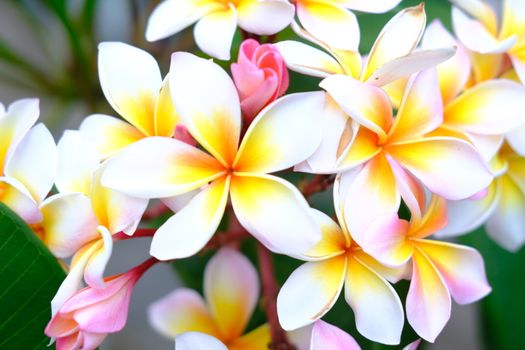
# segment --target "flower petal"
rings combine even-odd
[[[213,182],[198,194],[181,210],[162,225],[155,233],[150,250],[150,254],[160,260],[167,260],[188,257],[198,252],[209,240],[216,231],[223,216],[228,197],[228,192],[230,185],[230,177],[223,177]]]
[[[221,342],[217,339],[209,335],[204,333],[194,332],[189,332],[181,334],[175,337],[175,350],[228,350],[228,348]]]
[[[251,124],[244,137],[233,165],[235,171],[253,173],[270,173],[289,168],[305,160],[316,150],[321,141],[322,135],[321,130],[323,109],[325,104],[325,94],[321,92],[308,92],[288,95],[277,100],[264,109]]]
[[[216,323],[220,332],[221,339],[231,341],[241,336],[249,321],[255,308],[259,295],[259,283],[257,271],[248,259],[243,255],[237,251],[230,248],[221,248],[209,261],[204,272],[204,294],[209,306],[210,312]]]
[[[515,152],[522,156],[525,156],[525,125],[524,125],[520,127],[511,132],[506,135],[507,140],[510,145]]]
[[[322,237],[320,241],[306,253],[303,255],[308,259],[324,260],[341,254],[345,252],[346,240],[345,235],[337,223],[324,213],[316,209],[311,209],[313,218],[315,219],[321,229]]]
[[[254,350],[267,350],[268,346],[271,342],[271,334],[269,325],[266,323],[249,332],[229,343],[229,350],[243,350],[247,349]]]
[[[402,305],[393,287],[376,272],[354,257],[348,258],[348,265],[346,273],[345,290],[345,299],[354,311],[357,330],[363,335],[371,340],[386,344],[399,344],[404,321],[404,314]]]
[[[173,137],[178,123],[179,123],[179,117],[173,104],[169,87],[169,78],[166,77],[164,80],[160,89],[155,108],[154,124],[155,130],[155,135],[160,136]]]
[[[84,270],[84,280],[90,287],[98,289],[103,289],[107,286],[104,280],[104,272],[113,250],[113,240],[111,234],[105,226],[98,226],[97,230],[102,238],[96,250],[94,250],[87,263]]]
[[[22,183],[13,178],[5,177],[0,177],[0,201],[6,205],[24,220],[27,224],[38,224],[42,219],[42,214],[39,209],[39,205],[35,201],[32,196]]]
[[[229,5],[230,7],[226,9],[222,9],[211,12],[202,17],[197,23],[194,28],[194,35],[196,44],[204,53],[221,60],[229,60],[232,41],[237,27],[237,12],[233,5]]]
[[[169,77],[171,95],[182,122],[196,140],[208,151],[220,161],[227,166],[231,165],[237,152],[241,126],[241,115],[239,98],[233,82],[226,72],[216,64],[188,53],[179,52],[172,55],[171,65]]]
[[[200,187],[221,176],[224,170],[219,162],[204,152],[183,142],[171,138],[159,137],[149,137],[130,145],[115,157],[110,160],[106,167],[101,180],[102,185],[134,197],[143,198],[156,198],[169,197],[188,192]]]
[[[309,205],[299,191],[290,183],[280,178],[271,175],[239,174],[234,174],[231,186],[231,199],[233,208],[240,223],[263,244],[272,251],[288,254],[302,254],[314,246],[321,239],[321,232],[311,214]]]
[[[104,42],[99,45],[98,65],[99,71],[99,77],[104,95],[115,111],[144,134],[150,136],[155,135],[154,122],[154,111],[156,102],[162,82],[160,71],[156,60],[147,52],[132,46],[119,42]]]
[[[343,286],[346,268],[346,257],[343,255],[322,261],[305,263],[295,270],[288,278],[282,287],[277,298],[277,309],[280,323],[284,330],[294,330],[307,325],[319,319],[330,310],[337,300]]]
[[[293,18],[295,12],[293,5],[283,0],[272,0],[268,1],[241,1],[237,7],[239,27],[251,33],[259,35],[273,35],[287,27]]]
[[[148,308],[148,316],[149,322],[154,329],[161,334],[171,339],[180,334],[187,332],[201,332],[209,334],[213,336],[218,336],[219,332],[215,323],[211,316],[203,299],[196,291],[188,288],[179,288],[151,304]]]
[[[311,337],[310,350],[359,350],[361,349],[353,337],[339,328],[321,320],[317,320],[314,324]]]

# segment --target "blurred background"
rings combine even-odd
[[[158,43],[147,43],[144,38],[145,24],[148,16],[159,1],[151,0],[1,0],[0,5],[0,101],[6,106],[14,100],[25,97],[39,97],[41,102],[41,120],[51,129],[57,141],[65,129],[76,129],[84,117],[94,113],[104,113],[116,116],[107,103],[99,86],[97,67],[97,44],[102,41],[122,41],[147,50],[157,58],[163,74],[167,72],[171,51],[195,51],[191,29]],[[524,287],[525,259],[523,252],[515,255],[506,252],[487,240],[483,232],[475,232],[461,240],[480,249],[485,258],[490,281],[495,291],[492,295],[481,303],[468,306],[454,306],[451,320],[435,344],[426,346],[426,349],[460,349],[464,350],[493,349],[524,349],[519,337],[525,323]],[[160,263],[140,281],[132,300],[128,324],[121,333],[109,336],[102,349],[173,349],[173,341],[157,334],[148,326],[146,310],[148,305],[183,283],[172,266]],[[108,271],[109,275],[125,271],[146,258],[149,250],[148,238],[117,243]],[[361,52],[367,52],[382,27],[393,14],[358,16],[362,33]],[[428,22],[439,17],[450,29],[450,4],[445,0],[426,0]],[[316,90],[319,80],[292,74],[290,91]],[[420,1],[404,0],[399,8],[416,4]],[[291,32],[286,31],[278,36],[278,40],[294,36]],[[318,206],[323,206],[326,201],[319,195]],[[199,273],[194,273],[189,279],[200,279]],[[241,39],[238,35],[234,49]],[[188,272],[183,280],[188,281]],[[376,350],[384,347],[369,347]]]

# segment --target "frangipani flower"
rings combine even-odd
[[[9,207],[34,228],[36,233],[40,235],[40,229],[39,225],[42,219],[42,214],[39,207],[53,186],[57,164],[57,156],[56,145],[51,134],[43,124],[34,125],[39,115],[39,101],[35,99],[22,99],[11,104],[6,112],[4,105],[0,103],[0,201]]]
[[[437,75],[435,70],[427,70],[419,73],[411,78],[406,87],[400,107],[394,119],[391,102],[384,91],[369,84],[364,84],[344,75],[335,75],[325,79],[321,85],[345,112],[361,125],[356,131],[350,129],[343,138],[336,139],[340,146],[335,171],[340,172],[344,171],[342,177],[351,183],[346,194],[341,197],[345,204],[345,213],[348,226],[355,240],[361,244],[363,234],[369,223],[383,213],[396,213],[402,197],[412,212],[421,212],[424,205],[424,191],[421,184],[425,185],[430,191],[446,198],[455,200],[467,198],[482,190],[492,181],[493,177],[486,163],[471,144],[461,139],[447,136],[432,136],[431,134],[443,121],[443,103],[440,95]],[[334,158],[333,153],[326,156]]]
[[[369,339],[387,344],[399,344],[404,321],[403,307],[395,291],[385,278],[395,282],[405,275],[404,269],[388,269],[364,252],[352,238],[344,214],[344,209],[339,198],[341,192],[346,192],[339,187],[346,187],[346,183],[340,184],[338,178],[334,190],[334,201],[340,226],[322,212],[312,209],[316,219],[321,228],[323,237],[319,243],[300,258],[309,261],[301,266],[292,273],[282,287],[277,298],[277,308],[280,322],[284,330],[294,330],[307,325],[319,319],[330,310],[337,300],[344,286],[345,290],[345,299],[354,312],[358,331]]]
[[[257,272],[249,260],[240,253],[230,248],[222,248],[211,258],[206,267],[204,275],[204,289],[205,301],[196,291],[185,288],[180,288],[151,305],[149,311],[150,321],[154,328],[162,334],[171,338],[186,332],[200,332],[217,338],[231,350],[265,350],[271,342],[269,326],[265,324],[244,335],[243,334],[257,303],[259,296],[259,285]],[[176,339],[176,350],[178,342],[184,342]]]
[[[480,0],[451,0],[457,7],[453,8],[452,16],[455,32],[462,43],[475,53],[474,57],[475,69],[475,76],[478,81],[492,78],[501,72],[504,61],[504,54],[508,55],[517,74],[525,85],[525,3],[521,0],[507,0],[501,1],[501,20],[499,24],[497,13],[487,2]]]
[[[66,258],[74,254],[68,275],[62,284],[52,302],[53,314],[66,299],[80,288],[83,278],[88,285],[95,288],[104,288],[103,273],[112,251],[112,234],[122,231],[133,233],[147,205],[147,200],[132,198],[101,186],[100,177],[106,165],[100,163],[100,158],[95,146],[78,131],[66,131],[58,144],[59,159],[56,186],[60,193],[49,197],[42,205],[43,220],[41,224],[45,233],[44,242],[57,258]]]
[[[370,254],[383,263],[390,266],[401,266],[411,259],[412,263],[412,277],[406,303],[407,319],[415,331],[423,338],[428,341],[433,342],[444,327],[450,317],[451,305],[451,295],[458,304],[467,304],[479,300],[488,294],[491,290],[486,278],[482,256],[475,250],[466,246],[426,239],[431,235],[447,225],[446,208],[446,201],[442,198],[433,196],[423,217],[413,212],[411,222],[399,219],[396,213],[387,214],[374,221],[368,228],[364,237],[364,249]]]
[[[360,350],[360,347],[352,336],[339,328],[321,320],[318,320],[313,324],[310,345],[310,350]]]
[[[194,28],[194,35],[197,46],[205,53],[222,60],[229,60],[231,45],[237,26],[248,32],[260,35],[272,35],[284,29],[292,20],[294,13],[294,7],[286,0],[166,0],[159,4],[154,10],[149,19],[146,31],[146,40],[151,41],[156,41],[177,33],[183,29],[197,22]]]
[[[163,136],[170,137],[174,136],[179,119],[172,103],[167,82],[163,83],[161,73],[157,63],[153,57],[145,51],[120,42],[104,42],[99,45],[98,64],[100,84],[107,100],[116,112],[128,122],[106,115],[97,114],[87,117],[80,126],[79,130],[95,142],[102,158],[106,158],[128,145],[143,138],[150,136]]]
[[[170,91],[182,121],[190,133],[209,154],[174,139],[153,137],[142,140],[130,146],[109,162],[102,179],[104,185],[127,194],[143,198],[159,198],[170,197],[203,188],[192,200],[157,230],[152,243],[151,254],[162,260],[191,256],[200,250],[215,232],[223,216],[229,196],[236,215],[242,226],[273,251],[296,253],[309,249],[320,237],[320,233],[310,215],[309,206],[298,190],[284,179],[267,174],[289,168],[307,158],[319,144],[321,137],[319,125],[325,98],[322,92],[292,94],[277,100],[262,111],[249,127],[240,145],[241,123],[240,103],[235,87],[229,76],[216,64],[187,53],[175,53],[172,57],[170,73]]]

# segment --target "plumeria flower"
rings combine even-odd
[[[504,60],[504,54],[508,55],[517,74],[525,85],[525,3],[521,0],[509,0],[501,1],[501,21],[498,21],[498,15],[488,2],[480,0],[451,0],[458,7],[453,7],[452,15],[455,32],[462,43],[475,53],[475,76],[479,81],[495,77],[501,70]]]
[[[360,350],[361,348],[352,336],[335,326],[321,320],[318,320],[313,324],[310,345],[310,350]]]
[[[148,53],[142,50],[120,42],[104,42],[99,45],[98,61],[99,77],[103,92],[107,100],[113,108],[125,121],[106,115],[97,114],[87,117],[80,126],[79,130],[95,142],[102,158],[106,158],[128,145],[143,138],[151,136],[163,136],[170,137],[174,136],[179,119],[172,103],[167,82],[163,83],[161,72],[155,59]]]
[[[482,256],[475,250],[465,246],[428,239],[427,237],[441,229],[447,224],[446,203],[443,198],[433,196],[423,217],[418,212],[412,213],[412,218],[410,222],[398,218],[397,213],[387,214],[375,220],[367,229],[363,246],[366,251],[383,263],[390,266],[401,266],[410,260],[412,261],[412,276],[406,302],[407,319],[415,331],[423,338],[428,341],[433,342],[444,327],[450,317],[451,307],[451,295],[458,304],[466,304],[474,302],[486,296],[491,290],[486,278]]]
[[[319,243],[300,258],[308,261],[293,272],[281,288],[277,300],[277,308],[280,323],[285,330],[294,330],[307,325],[319,319],[331,309],[344,287],[345,298],[348,304],[354,311],[357,329],[360,333],[371,340],[387,344],[399,344],[404,321],[403,309],[398,296],[386,279],[396,282],[405,275],[404,268],[388,269],[367,254],[362,249],[352,238],[344,214],[344,209],[339,198],[340,194],[345,192],[346,183],[341,184],[338,178],[334,190],[334,201],[340,226],[324,213],[312,209],[316,219],[321,228],[323,237]]]
[[[229,196],[236,215],[243,227],[273,251],[296,253],[307,250],[320,239],[320,233],[310,215],[309,207],[305,199],[293,185],[283,179],[267,174],[292,167],[307,158],[319,144],[321,137],[319,125],[325,98],[322,92],[292,94],[277,100],[262,111],[251,124],[239,145],[241,130],[241,118],[239,98],[231,78],[215,63],[183,52],[173,54],[170,72],[170,91],[182,121],[191,134],[208,153],[174,139],[158,137],[147,138],[131,145],[110,161],[102,178],[104,185],[132,196],[144,198],[160,198],[178,195],[202,188],[194,198],[157,230],[152,243],[151,254],[162,260],[191,256],[200,250],[216,231],[225,211]]]
[[[56,145],[51,134],[43,124],[34,125],[39,116],[39,101],[35,99],[22,99],[11,104],[6,111],[4,105],[0,103],[0,201],[9,207],[25,221],[32,226],[35,232],[42,237],[42,232],[40,228],[42,217],[40,206],[52,188],[55,177],[57,164],[57,156]]]
[[[292,20],[294,13],[294,7],[285,0],[201,0],[166,0],[157,6],[149,18],[145,37],[149,41],[156,41],[177,33],[196,22],[194,29],[194,35],[197,46],[208,55],[223,60],[229,60],[231,45],[237,26],[248,32],[260,35],[272,35],[284,29]]]
[[[45,330],[46,335],[52,338],[56,338],[56,350],[72,350],[76,349],[89,350],[94,350],[101,344],[108,334],[118,332],[124,328],[127,318],[131,296],[135,285],[143,274],[155,263],[156,259],[151,259],[125,273],[106,278],[106,288],[100,289],[89,287],[82,289],[69,298],[60,308],[58,312],[52,317]]]
[[[204,289],[205,301],[194,289],[180,288],[151,305],[149,311],[150,321],[154,328],[164,335],[171,338],[186,332],[201,332],[217,338],[231,350],[260,349],[266,349],[271,340],[269,326],[265,324],[243,335],[246,327],[256,306],[259,296],[259,284],[257,272],[249,260],[240,253],[230,248],[222,248],[209,260],[204,273]]]
[[[45,233],[44,242],[57,258],[66,258],[73,255],[68,275],[62,284],[52,302],[52,310],[54,314],[62,304],[66,300],[81,287],[83,278],[89,286],[96,288],[104,288],[103,273],[112,251],[112,234],[123,231],[129,234],[133,233],[147,205],[147,200],[132,198],[101,186],[100,177],[106,165],[100,163],[100,157],[95,146],[78,131],[66,131],[58,144],[59,161],[56,185],[59,193],[48,198],[42,205],[43,220],[41,224]]]
[[[296,7],[296,13],[300,23],[307,31],[323,42],[328,43],[333,47],[339,49],[356,51],[359,45],[360,36],[360,32],[356,16],[350,10],[373,13],[381,13],[389,11],[399,4],[402,0],[379,0],[371,1],[349,0],[290,0]]]
[[[343,75],[334,75],[322,81],[321,85],[347,114],[361,125],[356,131],[350,130],[340,138],[335,137],[339,150],[336,166],[332,171],[344,172],[342,176],[351,183],[346,194],[341,197],[345,204],[345,213],[348,226],[355,240],[360,243],[365,229],[371,222],[381,214],[398,212],[401,197],[412,211],[420,213],[424,205],[424,194],[423,185],[432,192],[451,200],[457,200],[467,198],[484,189],[492,181],[493,176],[479,152],[467,141],[449,136],[433,136],[432,132],[443,122],[443,104],[439,89],[437,73],[434,68],[419,73],[411,78],[406,87],[400,107],[394,119],[392,110],[393,108],[387,94],[381,89]],[[328,153],[327,158],[334,158],[334,154]]]

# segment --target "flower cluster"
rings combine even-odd
[[[169,72],[164,76],[152,54],[118,41],[99,44],[98,67],[102,92],[120,118],[98,114],[87,116],[78,129],[65,131],[57,146],[48,130],[42,124],[34,125],[38,117],[38,100],[21,100],[0,109],[0,199],[24,219],[58,259],[68,259],[68,274],[52,302],[52,318],[44,332],[56,341],[57,349],[96,349],[108,334],[120,331],[125,325],[132,290],[143,274],[156,263],[174,261],[219,248],[203,273],[204,298],[196,291],[182,287],[151,305],[148,318],[158,332],[175,340],[176,350],[221,349],[268,349],[269,345],[302,349],[360,349],[349,333],[322,320],[341,294],[355,316],[356,330],[370,341],[399,345],[405,320],[422,339],[433,343],[451,316],[451,299],[460,304],[473,303],[490,293],[481,255],[471,248],[440,239],[470,232],[485,223],[488,234],[505,249],[517,251],[525,242],[525,1],[505,1],[500,24],[495,10],[482,1],[454,0],[452,16],[456,37],[437,20],[427,25],[424,5],[402,9],[382,29],[368,55],[359,53],[360,34],[357,16],[351,11],[377,13],[393,10],[400,0],[355,1],[351,0],[166,0],[153,9],[145,35],[150,42],[165,38],[193,24],[196,44],[203,52],[219,60],[228,60],[237,26],[245,37],[230,74],[213,61],[185,52],[173,52]],[[120,275],[105,277],[105,268],[117,241],[152,235],[150,259]],[[280,287],[276,285],[270,253],[282,254],[304,261]],[[288,71],[321,79],[317,91],[285,94],[291,81]],[[331,192],[335,217],[311,207],[310,196],[318,192]],[[258,242],[259,265],[257,270],[239,248],[251,236]],[[147,229],[141,224],[166,207],[174,212],[158,229]],[[268,322],[246,332],[247,325],[261,298]],[[392,284],[404,279],[411,282],[404,306]],[[277,34],[289,25],[299,40],[280,40]],[[302,173],[303,180],[297,184],[291,172]],[[416,349],[420,339],[405,348]]]

